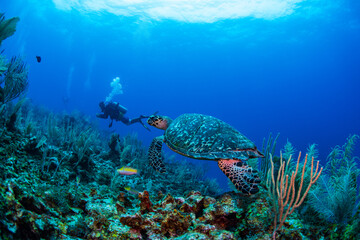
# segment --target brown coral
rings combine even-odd
[[[191,217],[182,215],[179,211],[175,210],[172,212],[168,213],[163,221],[162,220],[161,226],[161,230],[162,234],[168,237],[173,237],[178,236],[184,233],[189,229]]]
[[[140,210],[142,214],[144,214],[148,212],[152,212],[153,211],[152,206],[152,204],[150,200],[148,191],[145,190],[143,193],[139,193],[140,205]]]
[[[133,215],[127,215],[123,217],[120,218],[120,222],[124,225],[126,225],[134,229],[140,229],[140,227],[143,223],[144,220],[143,219],[141,215],[137,214]]]

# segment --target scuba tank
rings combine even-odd
[[[123,106],[116,102],[109,102],[111,103],[105,102],[106,106],[107,109],[108,107],[109,111],[111,108],[111,112],[119,110],[119,112],[121,115],[125,115],[123,114],[127,113],[127,109]]]
[[[123,106],[118,103],[117,104],[117,105],[121,114],[124,115],[127,111],[127,109]]]

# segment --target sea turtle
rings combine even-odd
[[[256,171],[246,164],[246,160],[252,158],[265,157],[249,139],[228,124],[214,117],[200,114],[184,114],[173,120],[167,116],[151,115],[147,121],[149,125],[166,131],[163,136],[159,136],[153,139],[149,148],[148,157],[151,166],[156,170],[162,173],[166,171],[162,159],[161,151],[163,141],[167,144],[170,149],[180,154],[191,158],[217,161],[219,167],[232,182],[238,190],[246,194],[253,194],[259,191],[257,184],[261,181]]]

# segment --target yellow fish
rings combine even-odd
[[[139,193],[140,192],[134,189],[131,189],[131,187],[127,186],[123,188],[128,192],[132,194],[138,195]]]
[[[117,170],[118,173],[122,175],[133,175],[138,173],[138,170],[130,167],[124,166],[126,167],[123,167]]]

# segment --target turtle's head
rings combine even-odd
[[[159,129],[166,130],[173,120],[166,116],[154,115],[152,115],[148,118],[147,123],[150,125],[155,127]]]

